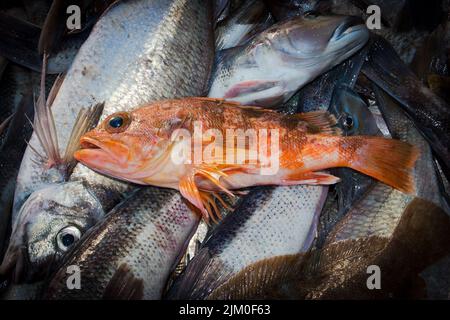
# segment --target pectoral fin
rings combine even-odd
[[[224,186],[220,179],[227,176],[227,175],[222,168],[216,166],[201,165],[201,166],[192,168],[192,172],[180,180],[179,189],[182,195],[197,208],[199,209],[204,219],[208,224],[210,217],[215,223],[217,218],[221,219],[220,211],[215,202],[216,198],[224,207],[227,207],[226,203],[219,194],[219,193],[212,190],[200,190],[197,185],[198,181],[206,180],[211,183],[222,192],[225,193],[231,197],[234,197],[234,194]]]

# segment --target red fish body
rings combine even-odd
[[[348,167],[373,177],[402,191],[410,193],[414,188],[410,172],[418,155],[417,149],[406,143],[396,140],[368,136],[342,137],[334,126],[336,120],[327,112],[316,112],[292,115],[285,115],[269,110],[253,107],[242,106],[236,103],[206,98],[187,98],[179,100],[166,100],[143,106],[129,113],[123,112],[111,115],[96,128],[81,138],[82,149],[75,153],[75,158],[87,166],[104,174],[139,184],[152,185],[177,189],[208,219],[217,210],[215,199],[222,201],[218,193],[223,192],[233,196],[232,190],[258,185],[291,185],[300,184],[325,185],[337,183],[340,179],[320,170],[336,167]]]

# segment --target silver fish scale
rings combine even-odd
[[[405,208],[413,198],[382,183],[376,183],[373,187],[362,200],[357,202],[347,215],[352,218],[346,223],[339,224],[332,232],[328,238],[327,242],[331,243],[337,241],[349,239],[356,239],[371,236],[387,237],[391,236],[399,221]]]
[[[385,120],[393,137],[412,144],[420,149],[420,155],[413,170],[413,175],[416,191],[414,195],[407,195],[382,183],[378,182],[357,202],[347,215],[336,227],[328,237],[327,243],[332,243],[339,240],[354,239],[370,236],[390,237],[393,233],[399,222],[406,208],[415,197],[418,197],[432,202],[438,206],[446,209],[441,199],[436,173],[434,169],[431,148],[419,132],[412,121],[404,114],[398,105],[385,95],[386,99],[384,104],[380,103],[380,107],[384,115]]]
[[[180,254],[187,245],[187,241],[198,225],[199,217],[194,215],[181,200],[181,196],[178,192],[167,189],[148,187],[137,191],[112,211],[104,221],[97,225],[67,259],[65,264],[51,281],[47,292],[48,298],[53,299],[95,299],[104,297],[127,298],[113,294],[114,290],[105,290],[109,285],[110,289],[114,281],[110,282],[113,277],[117,280],[116,286],[133,286],[133,281],[127,282],[125,276],[129,276],[131,280],[136,280],[142,284],[142,296],[134,296],[134,298],[151,299],[159,299],[171,272],[180,258]],[[66,284],[66,268],[70,265],[76,265],[80,267],[82,277],[81,284],[81,290],[68,290]],[[125,265],[130,269],[127,273],[120,274],[121,267]]]
[[[296,254],[302,252],[310,246],[314,238],[319,216],[327,194],[328,187],[299,185],[299,186],[267,188],[258,188],[245,197],[243,201],[236,211],[227,215],[221,223],[215,229],[194,258],[188,265],[185,271],[175,282],[173,289],[169,294],[169,298],[192,298],[196,299],[205,298],[215,289],[240,271],[256,262],[281,255]]]
[[[80,109],[105,101],[103,117],[120,110],[128,110],[159,99],[203,95],[212,63],[213,41],[208,5],[200,0],[131,0],[117,3],[96,24],[89,37],[82,46],[66,76],[52,107],[56,125],[60,150],[64,150],[77,115]],[[27,148],[21,167],[15,199],[14,212],[18,211],[23,202],[30,193],[50,183],[59,182],[64,178],[54,170],[48,170],[44,165],[33,162],[34,156],[31,149]],[[90,181],[98,179],[98,175],[88,170],[76,174],[78,178],[84,178]],[[30,143],[41,153],[42,149],[34,134]]]

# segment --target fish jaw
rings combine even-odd
[[[157,143],[150,143],[146,140],[129,136],[118,139],[99,135],[95,137],[91,134],[81,138],[81,149],[75,152],[74,156],[79,162],[93,170],[103,174],[108,175],[121,180],[143,185],[152,185],[161,187],[178,188],[179,177],[183,175],[185,171],[185,167],[184,163],[178,164],[171,161],[171,148],[163,138]]]

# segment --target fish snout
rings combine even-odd
[[[75,152],[74,157],[79,161],[88,165],[91,164],[95,164],[95,168],[104,164],[114,162],[117,164],[122,165],[126,164],[129,159],[130,150],[127,145],[117,140],[111,139],[100,139],[87,136],[83,136],[80,140],[80,145],[81,149]]]

